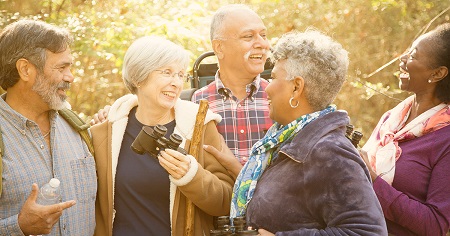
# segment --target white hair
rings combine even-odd
[[[213,16],[211,24],[210,33],[210,37],[211,41],[218,38],[223,36],[222,34],[224,29],[224,25],[223,24],[228,14],[234,12],[238,10],[244,10],[255,13],[256,14],[253,10],[246,5],[242,4],[230,4],[219,8]]]
[[[137,90],[136,86],[147,79],[150,73],[157,69],[168,65],[174,63],[180,64],[184,68],[188,68],[189,58],[189,54],[184,48],[164,38],[153,36],[146,36],[136,40],[128,49],[125,55],[123,64],[122,77],[125,84],[130,91],[135,94]]]

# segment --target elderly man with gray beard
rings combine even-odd
[[[2,156],[0,209],[0,235],[33,235],[38,234],[61,235],[92,235],[95,227],[95,202],[97,185],[94,159],[82,137],[60,113],[66,106],[66,93],[74,79],[70,69],[73,62],[69,46],[73,39],[66,30],[40,21],[20,20],[5,27],[0,34],[0,85],[6,92],[0,98],[0,123],[3,145]],[[61,181],[60,190],[62,202],[51,205],[41,205],[36,203],[39,187],[48,182],[52,178],[57,178]]]

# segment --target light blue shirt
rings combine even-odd
[[[88,235],[93,235],[95,227],[95,202],[97,187],[97,182],[94,158],[89,151],[87,146],[77,131],[73,129],[57,111],[50,111],[50,121],[51,127],[50,138],[51,148],[46,144],[45,139],[36,123],[26,118],[12,109],[5,101],[6,94],[2,94],[0,101],[0,126],[5,149],[5,153],[2,160],[3,164],[3,190],[0,199],[0,235],[23,235],[18,224],[18,215],[25,201],[31,193],[32,183],[37,183],[40,187],[46,183],[52,178],[58,178],[61,182],[60,186],[62,201],[76,200],[76,205],[64,210],[59,220],[54,226],[49,235],[75,235],[79,236]]]

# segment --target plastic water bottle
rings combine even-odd
[[[49,182],[42,186],[40,189],[37,200],[37,203],[41,205],[49,205],[56,204],[60,202],[60,192],[59,185],[60,187],[60,182],[57,178],[52,178]]]

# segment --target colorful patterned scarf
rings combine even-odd
[[[437,130],[450,124],[450,105],[442,103],[426,111],[407,124],[405,124],[409,116],[415,95],[409,97],[392,109],[384,114],[371,136],[362,149],[367,153],[371,167],[375,172],[389,184],[392,185],[395,173],[395,164],[402,152],[401,148],[397,145],[401,141],[407,141]]]
[[[321,111],[318,111],[313,113],[304,115],[285,126],[275,123],[271,127],[267,132],[263,139],[254,144],[251,151],[249,159],[239,174],[236,180],[233,191],[230,214],[230,218],[232,219],[238,216],[245,215],[246,208],[253,195],[255,188],[260,177],[271,161],[276,159],[278,150],[280,150],[281,146],[288,142],[301,130],[312,121],[324,115],[332,112],[336,110],[336,105],[331,105]]]

